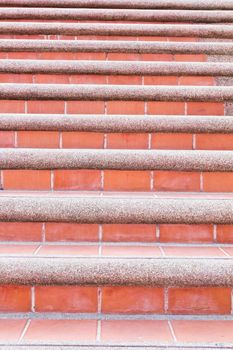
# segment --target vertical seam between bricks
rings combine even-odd
[[[31,321],[32,320],[28,319],[25,325],[24,329],[23,329],[18,341],[19,344],[22,340],[23,340],[24,336],[28,329],[30,325]]]
[[[168,294],[168,287],[165,287],[164,290],[164,311],[166,315],[168,312],[169,307]]]
[[[100,173],[100,178],[101,176],[100,183],[100,190],[103,191],[104,191],[104,170],[101,170]]]
[[[17,148],[18,146],[18,133],[16,130],[14,133],[14,147]]]
[[[28,112],[28,101],[24,101],[24,113],[27,114]]]
[[[204,191],[203,186],[203,172],[200,172],[200,192],[203,192]]]
[[[150,191],[153,191],[154,189],[154,171],[150,171]]]
[[[67,112],[67,101],[64,101],[64,113],[66,116]]]
[[[97,328],[96,341],[99,342],[100,342],[101,338],[101,333],[102,323],[101,325],[102,321],[100,320],[98,320],[97,323]]]
[[[215,223],[213,226],[213,242],[217,242],[217,226]]]
[[[51,191],[54,191],[54,170],[52,169],[50,173],[50,187]]]
[[[63,134],[60,130],[59,132],[59,148],[62,149],[63,147]]]
[[[35,312],[35,286],[32,286],[31,289],[31,311],[34,312]]]
[[[159,243],[160,239],[160,228],[159,224],[156,224],[155,228],[156,232],[155,233],[156,241],[158,241]]]
[[[177,341],[177,340],[174,329],[173,328],[172,324],[170,320],[168,320],[168,325],[173,338],[176,343]]]
[[[102,313],[102,287],[99,286],[97,289],[97,298],[98,302],[97,307],[97,313],[100,314]]]
[[[46,242],[46,223],[42,223],[42,237],[41,238],[43,243]]]
[[[192,146],[193,150],[196,150],[196,134],[193,134],[192,137]]]

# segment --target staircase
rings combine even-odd
[[[233,50],[233,0],[0,0],[0,289],[0,348],[6,350],[58,350],[65,349],[166,350],[231,349],[233,345]]]

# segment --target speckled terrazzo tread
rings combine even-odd
[[[0,257],[0,284],[42,285],[134,285],[172,287],[202,287],[215,286],[222,287],[226,286],[233,287],[233,259],[228,257],[224,258],[211,258],[207,257],[197,258],[135,258],[86,257],[59,257],[51,256],[47,257],[25,256],[8,256],[4,257]]]
[[[117,85],[89,85],[83,84],[77,85],[73,84],[69,85],[65,84],[16,84],[0,84],[0,99],[17,100],[80,100],[97,101],[113,100],[136,101],[207,101],[212,102],[229,101],[233,101],[233,86],[161,86]]]
[[[216,118],[216,116],[190,116],[187,118],[186,116],[182,116],[134,115],[79,115],[34,114],[12,114],[0,114],[0,130],[25,130],[76,131],[99,132],[109,132],[113,133],[124,132],[124,133],[131,132],[163,132],[198,133],[233,133],[233,118],[231,117],[220,116]]]
[[[131,75],[175,75],[182,76],[180,75],[191,76],[195,75],[200,76],[233,76],[233,63],[221,62],[216,63],[208,62],[203,63],[197,62],[147,62],[101,61],[73,61],[63,60],[59,61],[47,60],[19,60],[0,60],[0,73],[42,73],[65,74],[92,74]]]
[[[220,1],[214,0],[183,0],[179,1],[175,0],[143,0],[145,1],[137,0],[115,0],[110,2],[107,0],[65,0],[61,2],[60,0],[2,0],[0,4],[2,6],[15,6],[36,7],[34,6],[43,7],[70,7],[74,8],[85,7],[124,8],[130,8],[134,9],[139,8],[153,9],[160,8],[176,8],[180,9],[184,8],[189,9],[233,9],[233,5],[231,0],[224,0]]]
[[[176,54],[180,53],[187,54],[196,54],[225,55],[233,55],[233,44],[229,42],[161,42],[125,41],[118,41],[104,40],[106,41],[96,40],[40,40],[8,39],[9,40],[2,39],[0,42],[0,51],[6,52],[23,51],[31,51],[42,52],[46,51],[53,52],[112,52],[137,53],[169,53]]]
[[[156,21],[186,21],[211,23],[232,22],[233,20],[233,11],[223,11],[213,12],[209,11],[175,10],[172,11],[168,10],[156,10],[118,9],[119,10],[111,9],[91,9],[86,8],[79,9],[71,8],[37,8],[39,7],[31,8],[19,8],[0,8],[0,15],[1,19],[28,19],[26,18],[35,19],[52,19],[63,20],[63,18],[77,20],[111,20],[120,21],[124,20],[129,21],[149,21],[147,22]]]
[[[233,26],[224,24],[220,26],[213,24],[193,24],[188,26],[177,24],[139,24],[97,23],[58,23],[24,22],[19,23],[17,22],[0,22],[0,34],[27,34],[31,35],[36,34],[49,34],[78,35],[102,35],[137,36],[158,36],[189,37],[214,38],[226,38],[230,39],[233,38]]]
[[[165,223],[200,224],[204,223],[229,224],[233,224],[233,200],[229,199],[203,198],[199,199],[187,198],[172,199],[168,198],[158,198],[151,196],[140,195],[134,196],[128,194],[115,196],[110,194],[103,197],[96,195],[85,196],[83,195],[58,195],[60,194],[38,196],[37,194],[23,195],[0,195],[0,221],[31,222],[66,222],[89,223],[112,223],[116,224],[137,223]]]
[[[3,169],[105,169],[128,170],[167,170],[198,171],[233,171],[233,151],[193,150],[138,150],[94,149],[46,149],[2,148],[0,151],[0,168]]]
[[[61,345],[49,345],[49,344],[45,346],[41,345],[6,345],[2,346],[2,349],[7,350],[61,350],[65,349],[70,350],[114,350],[146,350],[144,349],[151,350],[205,350],[207,349],[212,350],[231,349],[231,346],[226,343],[219,346],[211,346],[207,343],[202,346],[195,345],[190,347],[182,344],[177,343],[175,347],[167,345],[157,345],[153,346],[142,344],[144,345],[137,345],[131,346],[126,344],[116,345],[112,346],[112,345],[83,345],[66,345],[65,348]]]

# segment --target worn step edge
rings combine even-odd
[[[233,171],[233,151],[197,150],[141,150],[83,149],[48,149],[2,148],[0,151],[0,169],[106,169],[129,170],[167,170],[198,171]]]
[[[13,257],[0,257],[0,284],[41,285],[132,285],[169,286],[195,287],[206,286],[233,286],[233,259],[225,258],[212,259],[207,257],[203,258],[152,258],[148,259],[144,258],[76,258],[42,257],[24,257],[17,256]]]
[[[233,101],[233,86],[154,86],[124,85],[111,85],[63,84],[16,84],[0,84],[0,99],[17,100],[93,100],[101,100],[148,101],[207,101],[212,102],[229,101]]]
[[[233,224],[233,199],[190,199],[192,198],[172,199],[140,196],[136,197],[124,196],[109,196],[104,197],[98,196],[71,196],[63,197],[59,195],[39,197],[36,195],[25,196],[9,195],[0,197],[0,221],[27,222],[66,222],[89,223],[110,223],[119,224],[142,223],[146,224],[155,223],[166,223],[199,224],[203,223],[228,224]]]
[[[0,73],[42,73],[65,74],[92,74],[131,75],[173,75],[182,76],[180,75],[191,76],[195,75],[202,76],[233,76],[233,63],[218,62],[218,63],[207,62],[203,63],[191,62],[139,62],[131,61],[133,62],[117,61],[79,61],[57,60],[56,61],[50,60],[0,60]]]
[[[233,43],[227,42],[188,42],[158,42],[128,41],[92,40],[44,40],[0,39],[0,51],[3,52],[35,52],[92,52],[139,53],[145,53],[152,54],[150,53],[192,54],[226,55],[233,55]]]
[[[90,9],[86,8],[79,9],[71,8],[37,8],[39,7],[31,8],[19,8],[0,8],[0,19],[41,19],[45,20],[53,19],[62,20],[66,19],[81,20],[89,20],[120,21],[124,20],[129,21],[146,21],[150,22],[155,21],[186,21],[210,23],[229,22],[233,22],[233,11],[217,11],[183,10],[152,10],[122,9],[114,10],[116,9]]]
[[[109,8],[130,8],[135,9],[139,8],[152,9],[160,8],[191,9],[213,9],[211,10],[227,9],[228,10],[233,9],[233,5],[231,0],[224,0],[220,1],[214,0],[179,0],[181,1],[173,0],[149,0],[145,1],[137,0],[132,1],[130,0],[115,0],[110,2],[107,0],[63,0],[62,2],[59,0],[1,0],[0,6],[14,6],[37,7],[70,7],[75,8],[84,7],[96,8],[100,7]]]
[[[80,344],[72,345],[65,345],[65,348],[63,348],[64,344],[56,345],[53,344],[41,345],[30,344],[26,345],[10,345],[2,344],[2,349],[7,350],[59,350],[63,349],[70,350],[75,350],[79,349],[86,350],[145,350],[143,349],[152,350],[211,350],[219,350],[226,349],[231,350],[232,344],[222,342],[220,346],[215,344],[205,343],[201,345],[194,344],[190,346],[189,343],[183,344],[176,343],[175,346],[169,345],[168,343],[164,344],[152,345],[148,345],[143,342],[142,346],[141,344],[132,346],[128,344],[119,345],[115,344],[108,345],[102,344],[104,345],[96,344],[84,345]]]
[[[49,34],[78,35],[105,35],[109,36],[113,35],[126,36],[165,36],[182,37],[189,36],[207,38],[233,38],[233,25],[219,25],[193,24],[188,26],[183,24],[139,24],[95,23],[63,23],[23,22],[20,23],[16,22],[0,22],[0,34],[27,34],[31,35],[38,34]]]
[[[224,133],[228,134],[233,133],[233,118],[224,116],[219,117],[213,116],[181,116],[137,115],[85,115],[43,114],[0,114],[0,130],[22,131],[27,130],[37,131],[41,130],[48,131],[73,131],[121,133],[157,132],[202,133]]]

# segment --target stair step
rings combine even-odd
[[[119,193],[115,194],[111,193],[106,193],[102,197],[99,192],[98,194],[88,192],[84,194],[75,192],[71,193],[64,192],[56,193],[35,193],[27,194],[22,192],[8,193],[3,192],[0,197],[0,221],[27,222],[64,222],[89,223],[140,224],[166,224],[233,224],[233,206],[232,195],[225,194],[215,195],[208,195],[202,194],[185,196],[182,194],[176,196],[168,194],[163,195],[143,194],[134,193],[126,194]]]
[[[0,8],[0,19],[39,19],[48,20],[52,19],[59,20],[69,19],[76,20],[93,20],[116,21],[120,21],[124,20],[129,21],[146,21],[150,22],[155,21],[169,21],[176,22],[180,21],[214,23],[228,22],[228,23],[233,21],[233,13],[230,11],[220,11],[216,12],[210,11],[174,10],[173,11],[167,10],[156,10],[118,9],[117,11],[114,9],[101,9],[95,8],[95,10],[82,8],[83,9],[69,8],[37,8],[39,7],[31,8],[15,8]]]
[[[25,73],[37,74],[39,73],[66,74],[72,74],[121,75],[135,75],[142,76],[140,75],[151,76],[155,75],[164,76],[172,76],[170,75],[181,76],[183,75],[188,76],[233,76],[233,63],[217,62],[219,63],[204,62],[206,63],[192,62],[141,62],[109,61],[68,61],[63,60],[59,61],[47,60],[0,60],[0,73],[16,73],[20,74]]]
[[[65,114],[11,114],[0,114],[0,130],[31,130],[36,131],[40,130],[49,131],[72,131],[114,133],[152,133],[156,132],[185,133],[208,133],[229,134],[233,133],[233,118],[225,116],[196,116],[157,115],[101,115],[95,114],[91,115]]]
[[[183,24],[140,24],[124,24],[96,23],[92,24],[86,23],[47,23],[33,22],[35,23],[27,22],[22,23],[10,22],[0,22],[0,34],[26,34],[33,35],[37,34],[41,35],[45,34],[80,35],[105,35],[109,36],[113,35],[124,36],[162,36],[185,37],[218,38],[222,38],[233,39],[233,26],[223,24],[220,26],[207,24],[194,24],[187,26]]]

